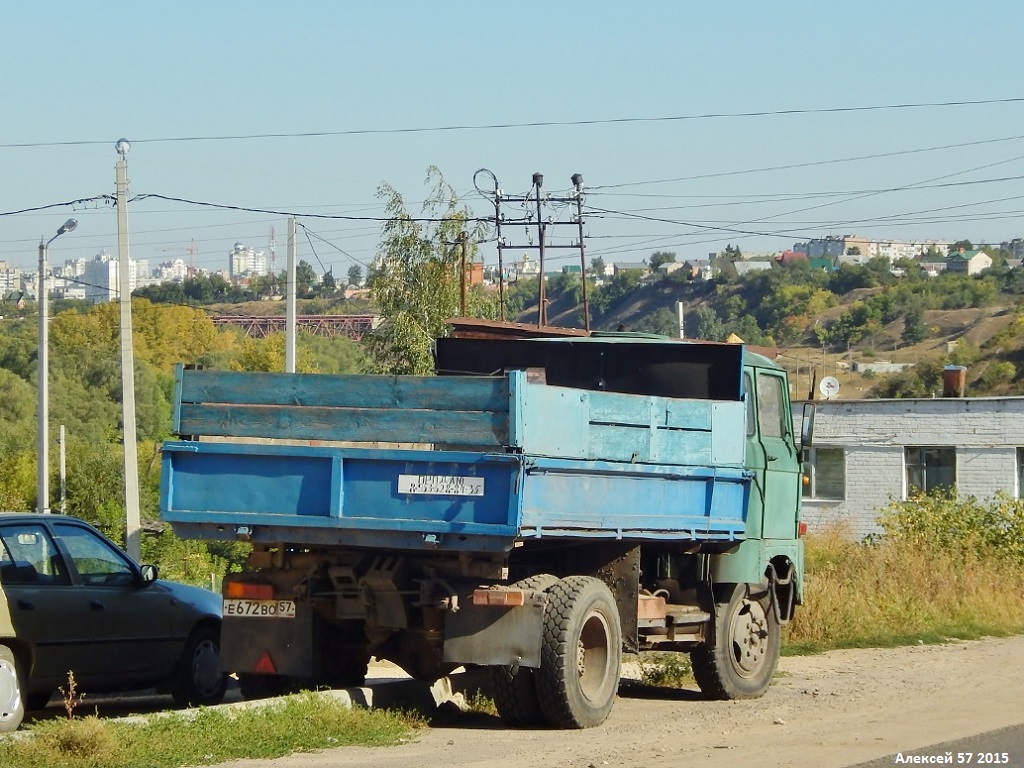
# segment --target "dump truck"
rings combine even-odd
[[[769,688],[780,652],[780,631],[802,601],[801,450],[810,443],[814,412],[805,413],[797,436],[784,369],[741,344],[700,343],[623,334],[505,338],[450,337],[436,340],[436,376],[328,375],[177,369],[173,440],[162,445],[161,516],[184,538],[250,542],[245,570],[225,576],[221,658],[248,699],[308,686],[360,686],[371,658],[390,660],[417,679],[436,680],[459,668],[488,667],[498,713],[509,724],[580,728],[602,724],[614,704],[624,655],[653,650],[690,653],[694,676],[705,696],[721,699],[759,697]]]

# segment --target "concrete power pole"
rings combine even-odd
[[[285,372],[295,373],[296,357],[296,272],[296,221],[293,217],[288,219],[287,242],[286,309],[286,338],[285,361]]]
[[[124,138],[115,143],[119,158],[116,164],[116,200],[118,243],[118,269],[120,300],[120,328],[122,383],[126,526],[126,549],[130,557],[138,561],[141,557],[141,522],[139,497],[135,402],[133,344],[127,206],[127,168],[126,157],[131,145]]]

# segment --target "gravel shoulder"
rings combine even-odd
[[[716,702],[702,700],[697,690],[651,690],[625,679],[612,714],[602,727],[580,731],[520,730],[508,728],[495,718],[462,715],[422,732],[413,742],[390,748],[344,748],[265,761],[241,761],[230,764],[247,768],[317,768],[370,765],[381,768],[499,768],[503,767],[598,768],[605,765],[644,768],[673,765],[724,766],[736,764],[836,768],[1024,722],[1024,663],[1024,636],[908,648],[839,650],[816,656],[782,658],[777,679],[764,698],[752,701]]]

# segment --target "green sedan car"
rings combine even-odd
[[[83,521],[56,514],[0,514],[0,733],[18,728],[26,710],[44,707],[57,687],[66,686],[71,672],[80,692],[114,691],[155,687],[170,693],[179,706],[213,705],[222,701],[228,681],[220,665],[221,596],[207,590],[157,579],[155,566],[139,566],[105,536]]]

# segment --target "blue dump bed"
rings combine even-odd
[[[742,540],[751,474],[744,469],[745,427],[740,364],[736,364],[732,399],[665,397],[559,386],[533,380],[537,373],[511,369],[491,376],[459,375],[433,377],[241,373],[178,369],[174,424],[182,440],[164,443],[162,463],[161,513],[180,535],[192,538],[250,539],[270,543],[498,552],[541,537],[702,540]]]

